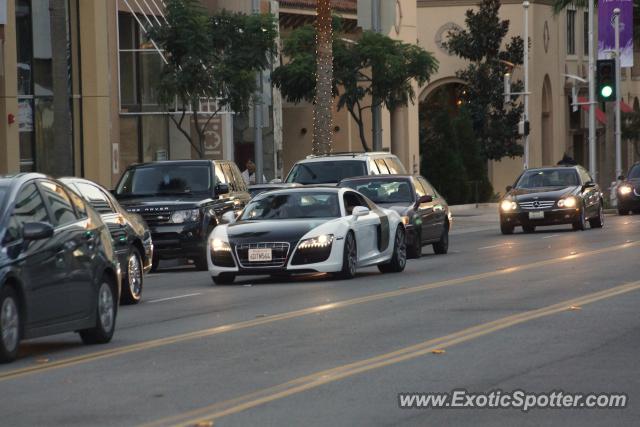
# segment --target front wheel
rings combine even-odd
[[[449,240],[448,227],[445,226],[443,230],[439,241],[433,244],[433,249],[435,254],[445,254],[448,252]]]
[[[134,246],[130,251],[127,260],[127,267],[125,275],[123,279],[123,286],[121,300],[123,304],[137,304],[141,299],[143,283],[143,271],[142,260],[139,252]]]
[[[501,233],[504,235],[508,235],[513,234],[514,230],[514,227],[510,225],[503,223],[501,223],[500,226]]]
[[[341,271],[337,275],[339,279],[351,279],[355,277],[357,269],[357,247],[355,238],[353,233],[350,232],[346,235],[345,240],[343,254],[343,262]]]
[[[0,363],[7,363],[16,360],[20,336],[20,323],[21,321],[17,296],[14,290],[5,285],[0,291]]]
[[[96,322],[95,327],[79,331],[80,336],[84,344],[102,344],[111,341],[115,328],[117,309],[117,301],[115,297],[114,286],[108,281],[103,279],[98,291],[96,312]]]
[[[379,271],[383,273],[394,273],[401,272],[405,269],[407,257],[406,244],[406,236],[404,230],[399,226],[396,232],[394,242],[393,255],[389,263],[378,265]]]
[[[572,229],[575,231],[582,231],[586,229],[586,224],[585,211],[583,207],[579,213],[579,218],[575,221],[572,224]]]
[[[602,228],[604,224],[604,210],[602,204],[600,204],[598,208],[598,216],[589,220],[590,226],[592,228]]]

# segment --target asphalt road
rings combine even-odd
[[[636,425],[640,415],[640,273],[640,216],[608,216],[605,229],[571,233],[566,226],[529,234],[500,235],[495,227],[458,228],[452,235],[449,255],[435,256],[428,247],[420,260],[410,260],[405,273],[384,275],[367,268],[353,281],[334,281],[317,274],[285,283],[257,278],[242,279],[232,286],[214,287],[208,275],[185,268],[166,269],[147,278],[141,305],[121,307],[116,334],[111,344],[86,348],[73,333],[23,343],[19,361],[0,367],[0,426],[256,425],[353,426],[390,425]],[[398,392],[447,392],[463,388],[473,392],[496,390],[538,392],[623,392],[629,396],[625,409],[533,409],[525,413],[517,409],[399,409]]]

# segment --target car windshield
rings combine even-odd
[[[318,161],[298,163],[292,169],[287,177],[286,182],[290,183],[309,184],[336,183],[345,178],[366,175],[366,162],[358,160],[328,160],[326,161]]]
[[[321,192],[305,192],[298,191],[289,193],[280,193],[266,194],[255,199],[248,204],[244,210],[241,219],[247,221],[260,220],[283,219],[324,218],[335,218],[340,216],[340,210],[338,197],[337,193]]]
[[[408,204],[414,202],[414,195],[408,180],[404,179],[399,180],[379,179],[373,179],[365,181],[347,181],[341,184],[342,187],[349,187],[359,192],[367,197],[375,203],[391,203]]]
[[[516,185],[516,188],[528,189],[550,187],[560,187],[577,186],[579,183],[578,174],[574,169],[570,168],[568,169],[556,169],[534,170],[530,170],[526,172],[521,176]]]
[[[122,196],[147,196],[177,194],[186,194],[206,192],[210,191],[212,187],[210,167],[206,165],[180,165],[172,164],[170,165],[157,165],[140,167],[127,170],[120,183],[117,189],[117,195]]]
[[[640,177],[640,165],[634,165],[629,172],[628,178],[631,179],[639,179]]]

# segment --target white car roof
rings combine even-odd
[[[365,152],[361,153],[337,153],[333,154],[316,156],[314,155],[309,156],[295,163],[301,163],[320,162],[329,160],[332,161],[340,161],[359,160],[364,161],[369,158],[374,157],[397,157],[393,154],[388,152]]]

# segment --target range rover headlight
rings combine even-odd
[[[571,196],[566,198],[558,200],[558,207],[572,208],[576,207],[577,203],[577,201],[575,197]]]
[[[505,212],[512,211],[517,209],[517,203],[513,201],[509,200],[503,200],[500,205],[501,210]]]
[[[174,211],[171,216],[171,222],[174,223],[179,224],[187,222],[195,222],[199,220],[200,216],[200,211],[197,209],[191,209],[189,210],[182,210]]]
[[[218,238],[211,240],[211,247],[214,253],[215,252],[230,252],[231,250],[229,243]]]
[[[333,234],[324,234],[313,238],[306,239],[300,242],[297,249],[319,249],[326,248],[332,245],[334,238]]]
[[[620,195],[627,195],[631,193],[633,189],[632,188],[630,185],[625,185],[627,184],[620,186],[618,189]]]

